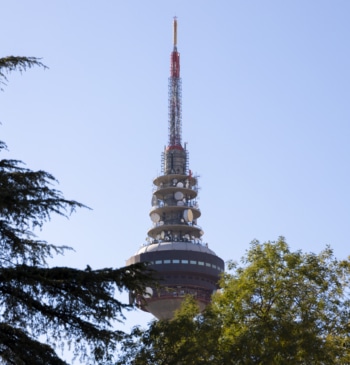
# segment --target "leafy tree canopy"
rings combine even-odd
[[[112,363],[118,344],[126,336],[123,332],[115,329],[115,323],[124,319],[124,310],[132,309],[129,305],[118,300],[116,295],[118,291],[144,291],[145,286],[152,283],[151,273],[141,264],[118,269],[108,268],[93,271],[89,266],[84,270],[62,267],[49,267],[46,260],[56,254],[63,254],[68,247],[53,245],[39,239],[34,233],[54,214],[68,217],[74,210],[85,206],[77,201],[65,199],[61,192],[53,187],[58,183],[52,175],[44,171],[33,171],[24,167],[19,160],[1,159],[0,164],[0,364],[30,365],[34,364],[57,365],[66,364],[55,352],[56,346],[61,350],[65,344],[85,363],[91,360],[95,363],[104,364]],[[7,71],[24,70],[33,66],[44,66],[37,58],[14,57],[0,58],[0,82],[5,82]],[[0,141],[0,153],[6,148],[5,143]]]
[[[146,329],[135,328],[129,339],[124,342],[124,356],[118,364],[149,365],[207,365],[238,364],[242,365],[259,364],[269,365],[322,364],[350,364],[350,303],[349,299],[350,271],[350,260],[337,260],[329,247],[317,254],[291,251],[282,236],[275,242],[267,242],[262,244],[257,241],[252,242],[249,249],[240,264],[229,262],[230,272],[224,274],[221,280],[221,290],[214,295],[211,304],[200,314],[193,298],[188,298],[183,307],[171,321],[155,321]]]

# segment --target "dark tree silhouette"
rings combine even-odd
[[[86,207],[77,201],[65,199],[62,193],[54,187],[58,182],[52,175],[44,171],[33,171],[27,168],[18,160],[1,159],[0,164],[0,363],[5,364],[35,364],[56,365],[67,364],[55,353],[55,348],[67,345],[74,353],[86,363],[89,359],[95,363],[108,364],[112,360],[119,342],[124,338],[124,333],[114,329],[115,323],[124,319],[124,311],[132,307],[118,300],[116,294],[122,290],[143,292],[146,285],[152,282],[151,274],[144,265],[135,265],[117,269],[107,268],[92,270],[89,266],[84,270],[62,267],[49,267],[46,260],[56,254],[63,254],[69,247],[53,245],[39,239],[35,233],[54,214],[67,217],[78,208]],[[0,83],[4,84],[7,80],[6,73],[16,70],[23,71],[34,66],[45,67],[38,58],[16,57],[0,58]],[[0,141],[0,153],[6,148],[6,144]]]

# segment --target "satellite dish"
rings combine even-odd
[[[174,196],[176,200],[180,200],[183,199],[184,196],[182,192],[175,192]]]
[[[149,298],[153,296],[153,289],[149,287],[146,287],[145,291],[144,298]]]
[[[178,182],[177,185],[177,187],[183,188],[183,183],[182,182]]]
[[[164,239],[165,235],[165,233],[163,230],[160,235],[161,239]]]
[[[173,184],[175,187],[178,180],[177,179],[173,179]]]
[[[152,201],[151,202],[152,206],[158,206],[158,199],[156,195],[153,195],[152,197]]]
[[[163,225],[164,223],[164,221],[159,221],[159,225]]]
[[[152,213],[150,216],[153,223],[158,223],[160,220],[160,215],[157,213]]]
[[[186,209],[183,213],[183,218],[184,218],[186,222],[192,222],[193,220],[193,213],[191,209]]]
[[[201,230],[200,232],[200,236],[202,236],[204,233],[205,232]]]

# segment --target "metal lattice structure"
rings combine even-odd
[[[182,88],[180,74],[180,55],[177,49],[177,21],[175,17],[173,25],[174,27],[173,40],[173,50],[171,54],[170,63],[169,93],[169,143],[168,148],[172,149],[175,148],[182,149],[181,141],[182,129],[181,131],[182,123],[182,107],[181,103],[182,97]]]

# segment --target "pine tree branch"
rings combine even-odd
[[[22,72],[26,70],[35,66],[41,67],[45,69],[49,68],[41,62],[39,58],[33,57],[11,56],[0,58],[0,84],[6,84],[7,79],[6,74],[14,71],[18,71]]]
[[[104,348],[103,354],[110,353],[124,337],[123,331],[113,331],[113,324],[124,319],[123,310],[129,310],[133,306],[121,302],[115,298],[115,292],[125,289],[143,292],[146,285],[153,285],[152,272],[148,271],[144,264],[137,264],[119,269],[110,269],[92,270],[88,268],[84,270],[60,267],[52,268],[43,268],[20,265],[13,267],[0,269],[0,305],[4,309],[2,317],[4,321],[25,331],[30,327],[35,337],[49,334],[56,341],[77,341],[79,351],[87,351],[83,344],[93,344],[93,348]]]
[[[8,365],[30,365],[34,364],[39,365],[67,365],[67,363],[59,358],[51,347],[38,341],[34,340],[23,330],[12,326],[6,323],[0,323],[0,358],[2,359],[2,363]]]

